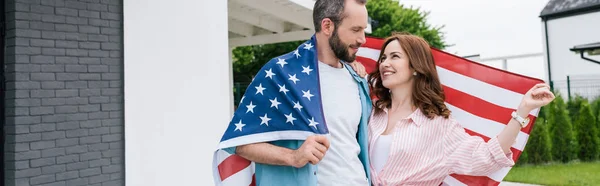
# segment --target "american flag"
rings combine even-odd
[[[525,93],[536,84],[544,82],[541,80],[532,78],[494,68],[453,55],[437,49],[432,48],[437,71],[442,84],[446,99],[445,103],[451,111],[453,116],[465,129],[468,134],[481,137],[486,141],[500,133],[509,121],[511,112],[516,109]],[[461,186],[466,185],[498,185],[512,168],[508,167],[486,176],[470,176],[453,174],[447,177],[441,185]],[[363,64],[368,72],[372,72],[376,67],[376,62],[384,40],[377,38],[367,38],[367,42],[359,49],[357,61]],[[539,109],[530,112],[531,123],[520,131],[517,137],[516,142],[511,148],[513,159],[516,162],[524,149],[538,113]]]
[[[254,163],[236,155],[232,155],[220,149],[259,142],[282,140],[305,140],[308,136],[316,134],[327,134],[328,132],[323,114],[320,94],[319,79],[316,51],[316,39],[314,35],[310,40],[303,43],[293,51],[273,59],[261,68],[245,92],[235,113],[219,144],[219,148],[214,155],[213,168],[215,184],[225,186],[254,185]]]
[[[319,90],[315,42],[314,37],[302,44],[294,51],[269,61],[257,74],[245,93],[214,154],[213,165],[214,182],[218,186],[255,185],[254,174],[254,163],[239,156],[227,153],[223,148],[259,142],[289,139],[298,139],[303,140],[310,135],[328,133],[322,110]],[[500,133],[508,121],[507,117],[519,104],[523,95],[533,86],[544,81],[504,71],[473,62],[433,48],[434,59],[446,96],[446,103],[454,118],[459,121],[470,135],[480,136],[486,141]],[[511,167],[505,168],[487,176],[449,175],[441,185],[498,185],[509,171]],[[363,64],[368,72],[372,72],[376,67],[376,63],[383,41],[379,38],[368,37],[366,42],[359,50],[357,60]],[[535,110],[530,113],[531,123],[519,133],[515,144],[511,148],[515,162],[522,153],[539,110]]]

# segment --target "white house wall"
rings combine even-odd
[[[227,1],[169,0],[124,0],[124,37],[125,147],[126,186],[196,186],[213,185],[212,172],[212,155],[231,117],[231,79],[228,52],[228,28]]]
[[[569,50],[571,48],[576,45],[591,43],[600,41],[600,12],[586,14],[562,18],[547,21],[549,42],[551,73],[553,81],[565,81],[568,74],[569,75],[573,76],[590,75],[594,74],[600,77],[600,64],[593,63],[587,60],[581,59],[580,55]],[[593,56],[589,58],[600,60],[600,56]],[[546,48],[544,44],[544,52]],[[542,22],[542,28],[544,26]]]

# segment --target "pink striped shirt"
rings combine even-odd
[[[513,166],[512,152],[505,155],[496,137],[492,138],[486,143],[482,138],[468,135],[464,129],[456,120],[439,117],[428,119],[418,108],[414,113],[396,123],[394,129],[387,135],[393,135],[392,143],[390,149],[387,162],[380,173],[371,166],[373,181],[374,186],[385,185],[439,185],[449,174],[457,174],[479,176],[485,176],[505,167]],[[369,124],[369,146],[373,147],[376,140],[386,129],[388,122],[388,116],[387,111],[376,114],[374,109]],[[369,157],[375,157],[370,147]]]

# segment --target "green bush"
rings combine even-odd
[[[547,114],[549,126],[552,138],[552,159],[557,161],[564,162],[569,162],[575,159],[577,155],[577,142],[574,135],[573,128],[564,100],[560,94],[557,94],[556,99],[550,105],[546,106],[549,109]]]
[[[550,138],[550,134],[547,128],[547,124],[544,118],[538,118],[533,126],[530,136],[523,154],[528,154],[526,158],[527,163],[535,164],[539,164],[546,163],[552,161],[552,150],[551,152],[552,147]]]
[[[577,117],[579,116],[578,112],[580,111],[582,103],[585,102],[587,102],[587,99],[579,95],[575,95],[575,97],[570,100],[569,99],[567,103],[567,107],[569,114],[570,118],[571,116],[572,121],[577,121]]]
[[[599,134],[600,132],[600,97],[598,97],[593,101],[591,102],[591,106],[594,116],[597,116],[596,119],[597,128],[599,129]]]
[[[541,107],[537,117],[540,118],[546,118],[546,114],[545,113],[547,112],[548,108],[546,107],[542,107],[542,109]]]
[[[596,121],[595,117],[592,113],[590,105],[585,101],[581,103],[581,107],[578,118],[576,121],[576,127],[578,132],[577,139],[579,144],[580,150],[579,148],[578,158],[583,161],[592,161],[598,159],[600,153],[599,150],[600,142],[598,138],[598,130],[595,121]]]
[[[515,162],[515,166],[519,166],[528,164],[529,163],[528,160],[528,154],[526,149],[525,149],[520,156],[517,162]]]

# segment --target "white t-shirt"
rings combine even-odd
[[[317,177],[319,185],[326,186],[335,185],[346,186],[350,185],[355,186],[368,186],[369,184],[362,164],[358,156],[360,149],[356,136],[358,131],[358,127],[362,113],[360,97],[358,90],[358,84],[345,67],[339,68],[335,68],[319,61],[319,71],[321,91],[325,120],[330,133],[327,137],[329,138],[330,146],[325,156],[318,165]]]
[[[393,139],[393,135],[389,134],[390,135],[382,135],[376,139],[376,143],[375,141],[372,151],[373,151],[371,158],[371,161],[373,166],[377,172],[378,174],[382,170],[386,163],[387,162],[390,148],[392,139]]]

